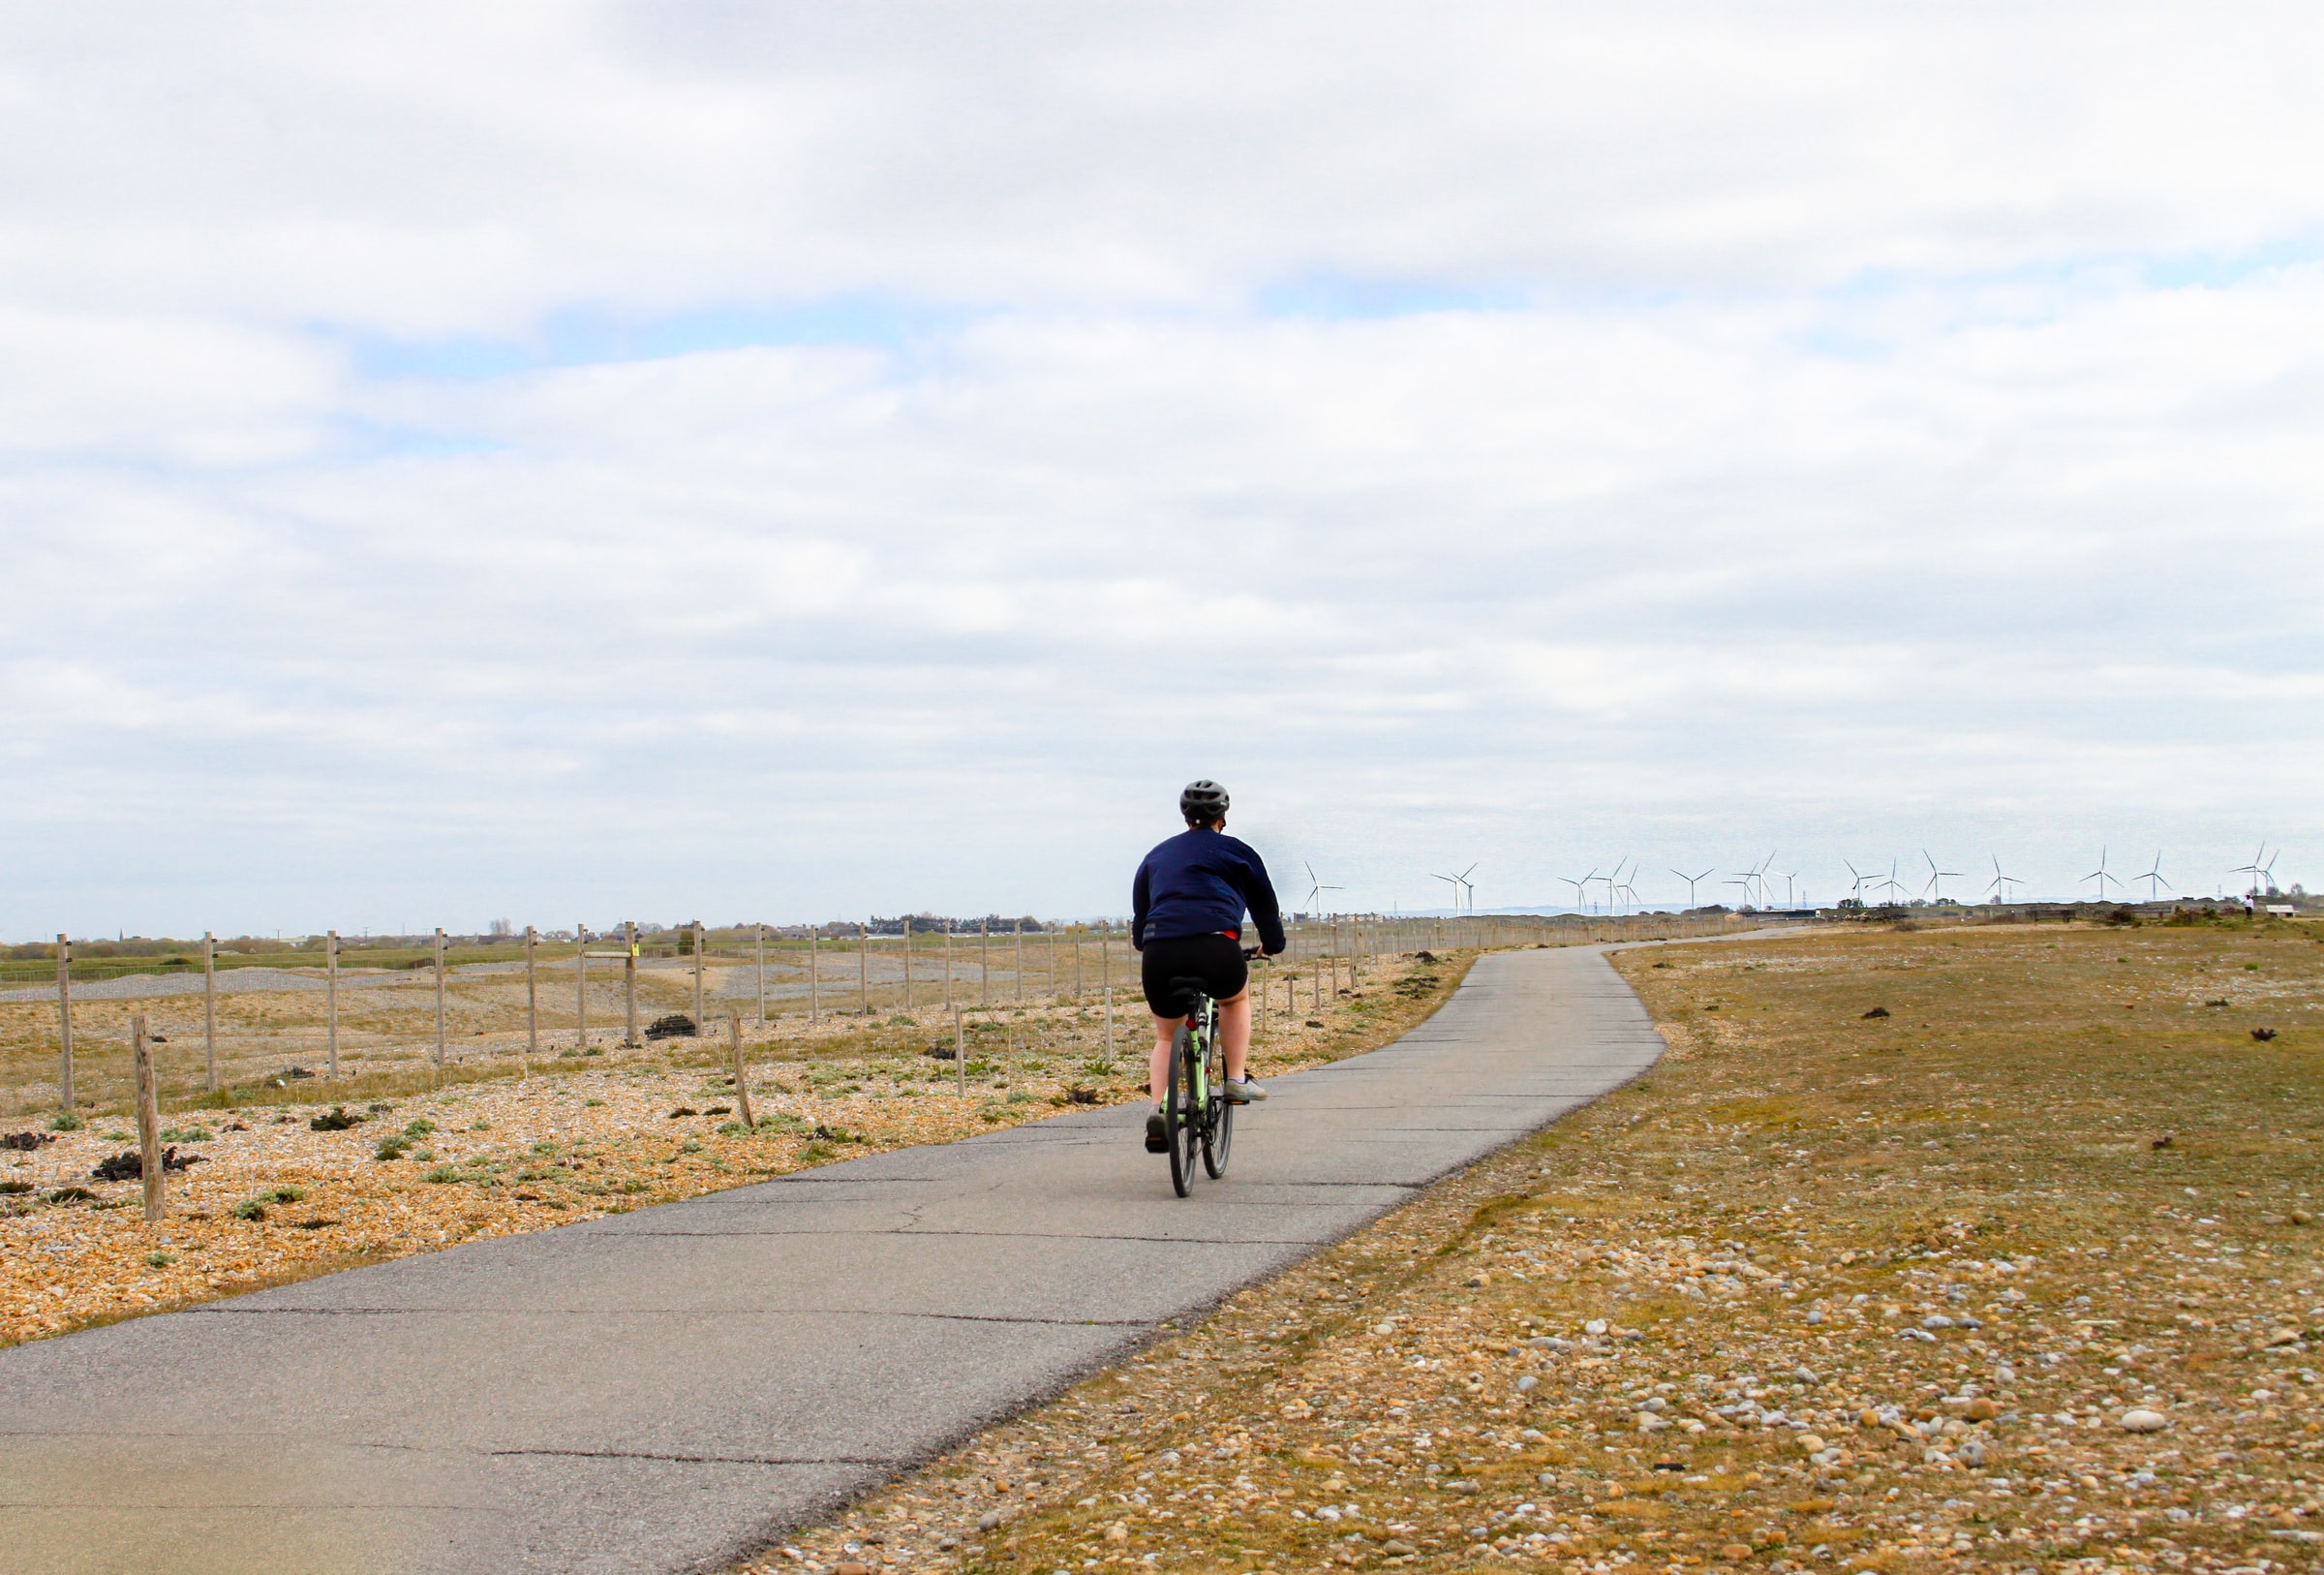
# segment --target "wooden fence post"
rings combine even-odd
[[[908,911],[902,920],[902,1009],[908,1014],[912,1004],[911,943],[911,920]]]
[[[60,1033],[60,1105],[65,1112],[72,1112],[75,1101],[70,985],[71,945],[68,936],[61,932],[57,938],[57,957]]]
[[[528,925],[525,934],[525,949],[527,999],[527,1047],[524,1059],[520,1065],[520,1075],[528,1079],[530,1061],[538,1054],[538,1035],[536,953],[537,934],[535,926]]]
[[[1083,964],[1083,942],[1078,930],[1073,942],[1073,996],[1077,1006],[1084,996]]]
[[[1018,1003],[1023,1004],[1024,973],[1023,918],[1014,921],[1015,937],[1015,998]]]
[[[577,923],[575,928],[576,940],[576,1052],[585,1050],[587,1045],[586,1013],[586,990],[588,932],[585,925]]]
[[[133,1067],[145,1222],[155,1224],[163,1219],[165,1207],[164,1160],[159,1133],[157,1090],[144,1013],[136,1013],[132,1019]]]
[[[748,1085],[740,1016],[739,1012],[729,1015],[731,1052],[738,1111],[747,1129],[755,1130],[755,1123],[750,1104]]]
[[[757,1021],[763,1024],[767,1021],[765,979],[765,957],[767,927],[763,922],[757,926],[756,941],[756,973]]]
[[[326,985],[326,1063],[327,1076],[334,1081],[338,1078],[338,937],[335,930],[326,932],[325,944]]]
[[[623,930],[625,944],[624,970],[625,1004],[625,1048],[637,1048],[641,1043],[637,1022],[636,987],[639,945],[635,921],[624,921]]]
[[[965,1064],[964,1030],[961,1015],[957,1012],[953,1015],[956,1034],[955,1053],[957,1083],[961,1096],[965,1096]]]
[[[810,927],[809,972],[810,1017],[810,1025],[819,1023],[819,939],[821,924]]]
[[[943,940],[944,996],[944,1008],[948,1013],[955,1012],[955,995],[953,950],[953,934],[956,922],[947,917],[944,922]]]
[[[444,932],[442,927],[436,927],[434,939],[436,1042],[435,1065],[440,1074],[445,1063],[446,1045],[445,1003],[445,956]]]
[[[216,1035],[214,958],[215,952],[214,932],[205,932],[203,939],[205,1077],[205,1093],[215,1093],[217,1088],[216,1073]]]
[[[698,919],[691,925],[691,935],[693,958],[693,1015],[697,1033],[706,1027],[704,1001],[704,927]]]
[[[990,1011],[990,940],[989,917],[980,918],[980,1009]]]
[[[860,1016],[869,1019],[870,1013],[868,968],[869,946],[869,933],[868,922],[859,922],[859,983]]]

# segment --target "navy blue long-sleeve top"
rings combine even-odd
[[[1141,949],[1147,941],[1179,939],[1208,934],[1239,935],[1246,908],[1258,928],[1262,948],[1270,955],[1284,951],[1286,940],[1275,893],[1261,857],[1247,844],[1214,829],[1190,829],[1156,846],[1146,855],[1136,874],[1133,890],[1132,944]]]

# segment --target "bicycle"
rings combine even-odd
[[[1224,1177],[1230,1158],[1236,1104],[1225,1097],[1226,1066],[1217,1022],[1218,1006],[1199,978],[1184,977],[1172,980],[1187,1012],[1174,1035],[1169,1079],[1163,1111],[1173,1185],[1177,1197],[1190,1196],[1198,1149],[1204,1171],[1213,1180]],[[1245,948],[1246,959],[1258,956],[1257,948]]]

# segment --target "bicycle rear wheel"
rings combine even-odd
[[[1203,1157],[1206,1171],[1212,1180],[1222,1177],[1228,1169],[1236,1106],[1224,1096],[1226,1079],[1223,1052],[1214,1044],[1212,1048],[1208,1080],[1209,1109],[1204,1128]]]
[[[1196,1058],[1198,1042],[1188,1028],[1181,1025],[1174,1037],[1169,1087],[1165,1103],[1166,1134],[1168,1138],[1172,1179],[1176,1194],[1183,1198],[1190,1194],[1204,1117],[1196,1098]]]

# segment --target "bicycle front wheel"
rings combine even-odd
[[[1182,1025],[1177,1030],[1173,1042],[1170,1083],[1165,1103],[1165,1115],[1173,1186],[1177,1196],[1184,1197],[1190,1194],[1203,1125],[1203,1113],[1198,1097],[1196,1059],[1200,1045],[1188,1028]]]
[[[1225,1073],[1223,1055],[1214,1051],[1208,1082],[1209,1108],[1204,1129],[1203,1157],[1206,1172],[1213,1180],[1224,1176],[1228,1166],[1237,1106],[1224,1096]]]

